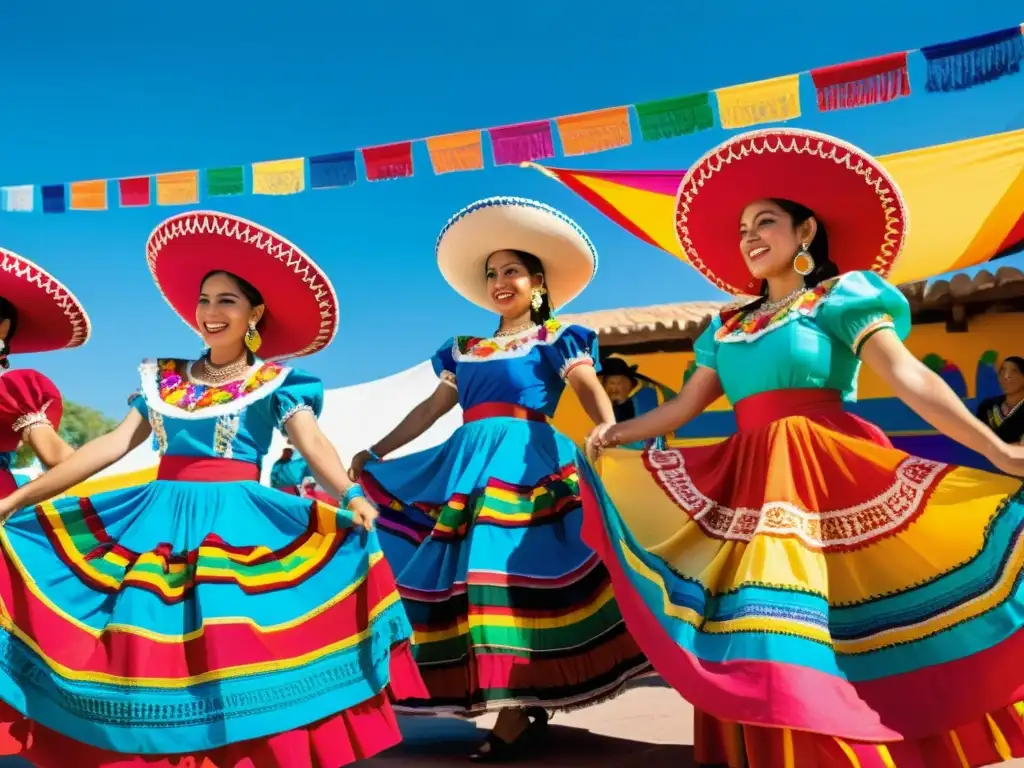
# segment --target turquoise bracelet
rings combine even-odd
[[[347,490],[341,499],[342,507],[347,509],[355,498],[365,498],[365,494],[362,488],[359,484],[352,484]]]
[[[372,448],[368,448],[366,451],[369,456],[373,461],[378,462],[382,461],[382,459]]]

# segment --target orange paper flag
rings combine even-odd
[[[157,205],[186,205],[198,202],[198,170],[185,171],[161,174],[156,176],[157,198]]]
[[[484,165],[481,135],[480,131],[467,131],[432,137],[425,140],[435,174],[482,169]]]
[[[107,180],[75,181],[70,184],[70,210],[84,210],[99,211],[108,209],[107,198]]]
[[[565,156],[584,155],[630,145],[631,141],[630,121],[628,107],[618,107],[561,117],[555,119]]]

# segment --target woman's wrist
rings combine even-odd
[[[379,444],[369,446],[366,450],[372,460],[377,462],[382,461],[387,452],[382,449]]]
[[[345,489],[340,500],[340,504],[342,508],[347,509],[349,508],[353,500],[357,498],[365,498],[365,494],[360,484],[356,483],[353,483]]]

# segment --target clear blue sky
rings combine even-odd
[[[4,74],[0,82],[0,184],[49,183],[209,167],[330,152],[465,129],[480,128],[695,92],[978,34],[1024,22],[1020,0],[937,4],[921,0],[849,2],[607,2],[603,0],[554,0],[550,2],[259,3],[232,1],[62,3],[6,3],[0,13]],[[343,304],[339,337],[328,350],[303,362],[332,388],[383,376],[423,360],[451,334],[488,332],[494,321],[450,291],[436,270],[432,249],[437,232],[451,213],[479,197],[505,193],[537,198],[564,209],[588,230],[601,252],[601,273],[573,310],[712,298],[718,293],[686,265],[630,237],[567,190],[536,173],[509,167],[435,178],[421,146],[414,178],[276,198],[244,196],[205,203],[267,224],[307,250],[330,274]],[[48,267],[83,300],[94,322],[94,338],[81,350],[23,357],[15,364],[36,367],[53,378],[67,397],[119,416],[137,383],[137,364],[142,357],[196,355],[200,341],[168,310],[151,282],[142,251],[146,237],[159,220],[181,209],[154,208],[54,215],[0,213],[0,243]],[[1024,126],[1024,75],[951,96],[923,93],[923,62],[912,59],[913,97],[891,104],[820,116],[805,85],[801,126],[838,134],[878,154]],[[556,163],[579,168],[682,168],[724,135],[717,130]]]

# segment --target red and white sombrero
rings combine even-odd
[[[780,128],[752,131],[732,137],[703,156],[686,173],[677,192],[676,231],[681,246],[693,266],[718,287],[733,294],[756,295],[759,287],[750,275],[739,252],[739,221],[744,207],[757,199],[784,198],[810,208],[828,232],[829,254],[842,273],[867,269],[887,277],[903,246],[908,228],[908,213],[898,187],[877,160],[859,148],[828,135],[800,129]]]
[[[65,286],[39,266],[25,258],[4,248],[0,248],[0,294],[16,308],[18,315],[16,334],[10,350],[14,354],[42,352],[81,346],[88,340],[91,332],[90,321],[81,303]]]
[[[147,241],[147,262],[158,288],[175,312],[199,334],[195,314],[202,278],[212,271],[223,270],[242,278],[258,289],[264,298],[266,310],[260,328],[262,343],[258,353],[261,358],[271,360],[308,355],[325,348],[334,338],[338,323],[338,303],[333,287],[323,270],[296,246],[272,231],[250,221],[225,213],[209,211],[194,211],[173,216],[157,226]]]

